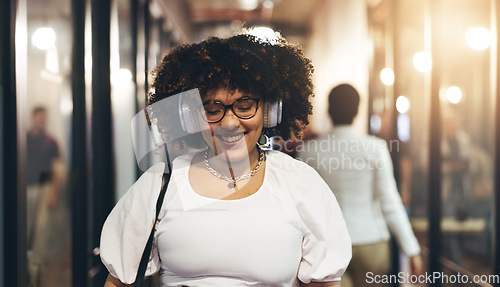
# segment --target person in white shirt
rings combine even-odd
[[[243,33],[227,38],[213,37],[198,43],[178,47],[169,52],[155,70],[154,93],[150,95],[149,104],[157,104],[187,90],[197,89],[203,106],[193,110],[182,103],[164,106],[172,111],[161,115],[155,108],[149,118],[157,124],[164,138],[168,138],[171,126],[183,119],[187,130],[199,125],[206,127],[188,137],[199,137],[198,146],[190,152],[180,155],[173,161],[173,170],[156,226],[153,246],[146,274],[150,276],[159,272],[161,286],[278,286],[287,287],[310,286],[340,286],[340,279],[351,259],[351,242],[340,208],[331,190],[314,169],[305,164],[277,151],[264,151],[257,146],[265,128],[285,138],[298,134],[306,124],[311,108],[312,85],[311,80],[312,66],[300,48],[287,43],[278,33],[271,39],[260,39],[250,33]],[[100,256],[110,273],[105,286],[123,286],[134,282],[142,253],[150,231],[155,223],[155,207],[161,185],[164,163],[157,163],[144,173],[118,203],[108,217],[102,230]]]
[[[354,286],[365,286],[369,271],[372,276],[390,274],[390,248],[389,242],[390,236],[389,229],[395,237],[402,252],[410,258],[410,265],[412,274],[422,274],[422,260],[420,255],[420,248],[413,232],[396,186],[391,158],[385,141],[376,137],[358,133],[352,125],[354,119],[357,113],[360,99],[358,92],[350,84],[342,84],[332,89],[329,98],[329,114],[334,125],[334,130],[328,134],[306,143],[301,149],[298,158],[315,168],[333,191],[341,207],[353,243],[353,257],[346,273],[353,282]]]

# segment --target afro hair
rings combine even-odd
[[[155,92],[148,95],[148,105],[152,104],[173,95],[197,88],[203,97],[209,96],[222,87],[231,91],[235,90],[259,96],[266,102],[274,103],[281,100],[283,109],[281,123],[265,133],[272,136],[279,136],[284,139],[289,139],[293,134],[296,138],[301,138],[301,132],[308,123],[308,117],[313,109],[309,98],[313,96],[313,85],[311,79],[313,68],[310,60],[304,56],[303,50],[299,47],[289,43],[276,32],[273,39],[262,39],[251,34],[251,30],[246,30],[227,38],[211,37],[198,43],[178,46],[167,53],[152,73],[153,79],[152,87]],[[159,126],[166,119],[158,119]]]

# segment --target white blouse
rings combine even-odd
[[[339,281],[351,258],[351,243],[341,211],[333,194],[326,184],[312,168],[280,152],[270,151],[266,153],[266,166],[263,184],[257,192],[245,198],[234,200],[221,200],[204,197],[196,193],[189,184],[188,173],[193,154],[182,156],[174,160],[174,170],[160,214],[153,248],[146,274],[151,275],[159,271],[162,286],[298,286],[298,280],[305,283]],[[163,167],[161,162],[149,169],[119,201],[104,224],[101,239],[101,259],[113,276],[128,284],[134,282],[141,255],[154,222],[156,200],[160,190]]]

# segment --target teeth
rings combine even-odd
[[[224,140],[222,141],[228,142],[230,143],[235,142],[239,140],[245,135],[242,134],[240,134],[238,135],[226,137],[227,136],[222,136],[220,137]]]

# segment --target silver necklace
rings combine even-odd
[[[258,162],[254,169],[249,173],[238,177],[229,177],[220,173],[210,166],[210,164],[208,158],[208,149],[207,149],[204,154],[204,160],[206,168],[213,175],[219,178],[229,182],[228,185],[229,188],[234,188],[237,182],[247,179],[253,176],[260,168],[263,162],[264,162],[265,154],[262,150],[259,149],[259,157]]]

